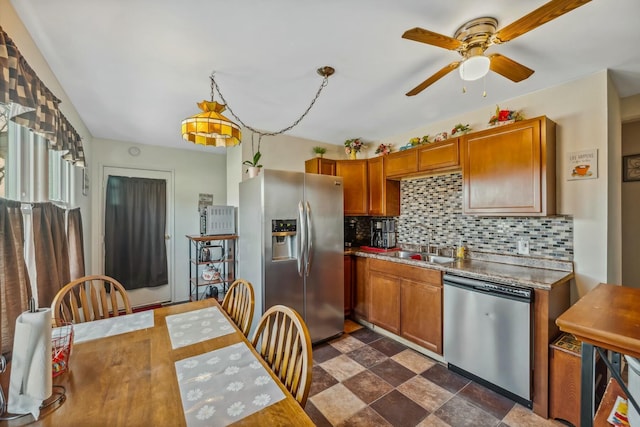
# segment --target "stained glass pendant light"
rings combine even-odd
[[[226,108],[225,104],[220,104],[214,101],[214,86],[213,77],[210,77],[211,81],[211,101],[204,100],[196,105],[203,111],[187,118],[182,121],[182,138],[193,143],[208,146],[225,147],[238,145],[241,141],[241,134],[240,127],[222,114]]]

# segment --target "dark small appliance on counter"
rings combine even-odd
[[[371,241],[370,245],[371,247],[387,249],[392,248],[396,246],[396,232],[395,219],[391,218],[385,219],[371,219]]]

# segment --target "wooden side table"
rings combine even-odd
[[[580,399],[581,383],[580,379],[581,343],[570,333],[562,333],[550,346],[549,381],[549,417],[569,422],[575,426],[580,425]],[[597,357],[595,379],[595,404],[598,405],[605,391],[607,375],[606,365],[601,359]]]
[[[592,427],[594,412],[594,365],[596,348],[613,351],[616,355],[613,365],[608,360],[604,361],[629,398],[629,403],[633,404],[632,400],[640,401],[640,396],[630,396],[620,377],[619,354],[625,354],[636,358],[640,357],[640,309],[640,289],[631,288],[601,283],[588,293],[561,315],[557,318],[556,322],[561,331],[571,333],[582,342],[581,358],[580,427]]]

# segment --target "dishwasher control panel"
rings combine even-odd
[[[509,297],[515,299],[519,299],[531,302],[533,298],[533,293],[532,289],[495,283],[486,281],[448,274],[444,274],[443,281],[445,285],[450,285],[486,293],[493,294],[497,296]]]
[[[530,289],[521,288],[510,286],[498,284],[484,282],[482,287],[488,291],[520,297],[526,298],[530,298],[532,293]]]

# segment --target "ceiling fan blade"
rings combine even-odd
[[[498,44],[507,42],[540,26],[589,2],[591,0],[552,0],[530,13],[522,17],[516,21],[497,31],[493,37],[493,43]]]
[[[515,82],[519,82],[531,76],[535,71],[507,57],[497,53],[488,55],[490,62],[490,69],[495,72]]]
[[[438,80],[443,77],[450,72],[456,69],[461,63],[457,61],[451,63],[447,65],[410,91],[406,93],[406,96],[413,96],[419,93]]]
[[[455,50],[463,44],[458,40],[444,35],[420,28],[414,28],[406,31],[402,36],[403,38],[420,42],[440,47],[451,50]]]

